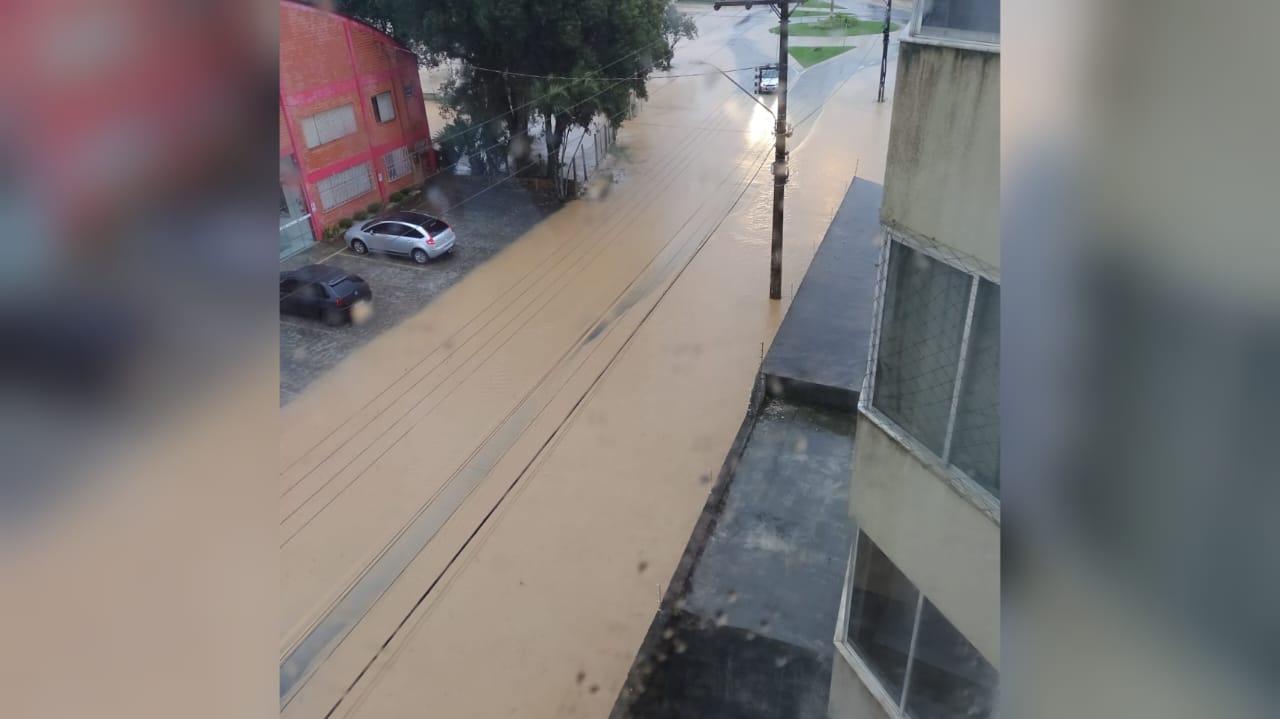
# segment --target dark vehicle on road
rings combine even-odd
[[[368,284],[360,277],[337,268],[320,265],[310,265],[294,270],[280,272],[280,313],[321,319],[331,327],[350,321],[352,309],[359,303],[372,301],[372,293]]]
[[[424,264],[428,261],[453,251],[456,238],[454,231],[447,223],[426,213],[415,210],[400,210],[354,225],[344,233],[344,241],[353,252],[363,255],[371,251],[409,257],[419,264]]]
[[[778,90],[779,74],[779,67],[776,63],[762,66],[756,68],[755,88],[756,94],[771,93],[776,93]]]

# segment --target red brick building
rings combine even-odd
[[[390,193],[419,183],[435,166],[430,147],[430,134],[418,72],[418,57],[387,35],[360,22],[292,0],[280,0],[280,92],[281,256],[299,250],[329,227],[374,202],[386,202]]]

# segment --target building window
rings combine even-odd
[[[891,241],[884,271],[880,322],[874,347],[869,406],[894,423],[924,448],[997,497],[999,493],[999,285],[960,269],[898,241]]]
[[[913,35],[943,40],[954,40],[994,44],[998,44],[1000,32],[1000,0],[920,0],[914,8]]]
[[[388,122],[395,119],[395,110],[391,92],[383,92],[372,97],[371,100],[375,117],[378,123]]]
[[[317,181],[317,188],[322,208],[326,211],[333,209],[345,203],[371,192],[373,188],[370,163],[366,162]]]
[[[349,104],[311,115],[302,120],[302,128],[307,148],[313,148],[333,141],[356,132],[357,128],[354,107]]]
[[[994,716],[997,701],[999,673],[865,534],[859,532],[855,541],[854,556],[849,579],[846,635],[846,646],[860,658],[901,716],[922,719],[978,718]]]
[[[389,181],[394,181],[402,177],[412,174],[412,165],[411,156],[407,146],[393,150],[384,155],[384,163]]]
[[[913,630],[919,609],[920,596],[918,590],[871,541],[860,535],[856,544],[846,636],[849,643],[865,661],[891,695],[900,699],[906,678]]]

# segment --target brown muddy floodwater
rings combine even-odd
[[[282,410],[280,510],[282,703],[288,717],[336,716],[399,717],[408,707],[446,717],[607,715],[705,499],[707,487],[699,477],[716,471],[740,422],[759,361],[853,176],[881,180],[890,106],[873,103],[879,68],[867,65],[846,82],[854,57],[845,73],[827,79],[825,104],[795,130],[787,198],[784,300],[767,300],[771,208],[772,116],[724,79],[653,79],[650,100],[620,134],[619,180],[567,205],[413,317],[362,348]],[[701,58],[726,68],[749,64],[725,40],[737,36],[764,61],[772,39],[766,21],[740,26],[725,21],[679,49],[676,72],[698,72]]]

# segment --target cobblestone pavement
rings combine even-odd
[[[291,269],[312,263],[342,268],[366,279],[374,292],[373,314],[363,323],[330,328],[319,321],[289,316],[280,317],[280,401],[282,406],[296,397],[307,385],[342,361],[358,347],[417,312],[477,266],[493,256],[561,205],[551,195],[526,189],[510,182],[493,187],[496,178],[476,177],[446,177],[434,182],[418,206],[440,216],[453,226],[459,238],[454,253],[420,266],[407,259],[376,255],[360,257],[336,244],[319,242],[307,250],[281,262],[282,269]]]

